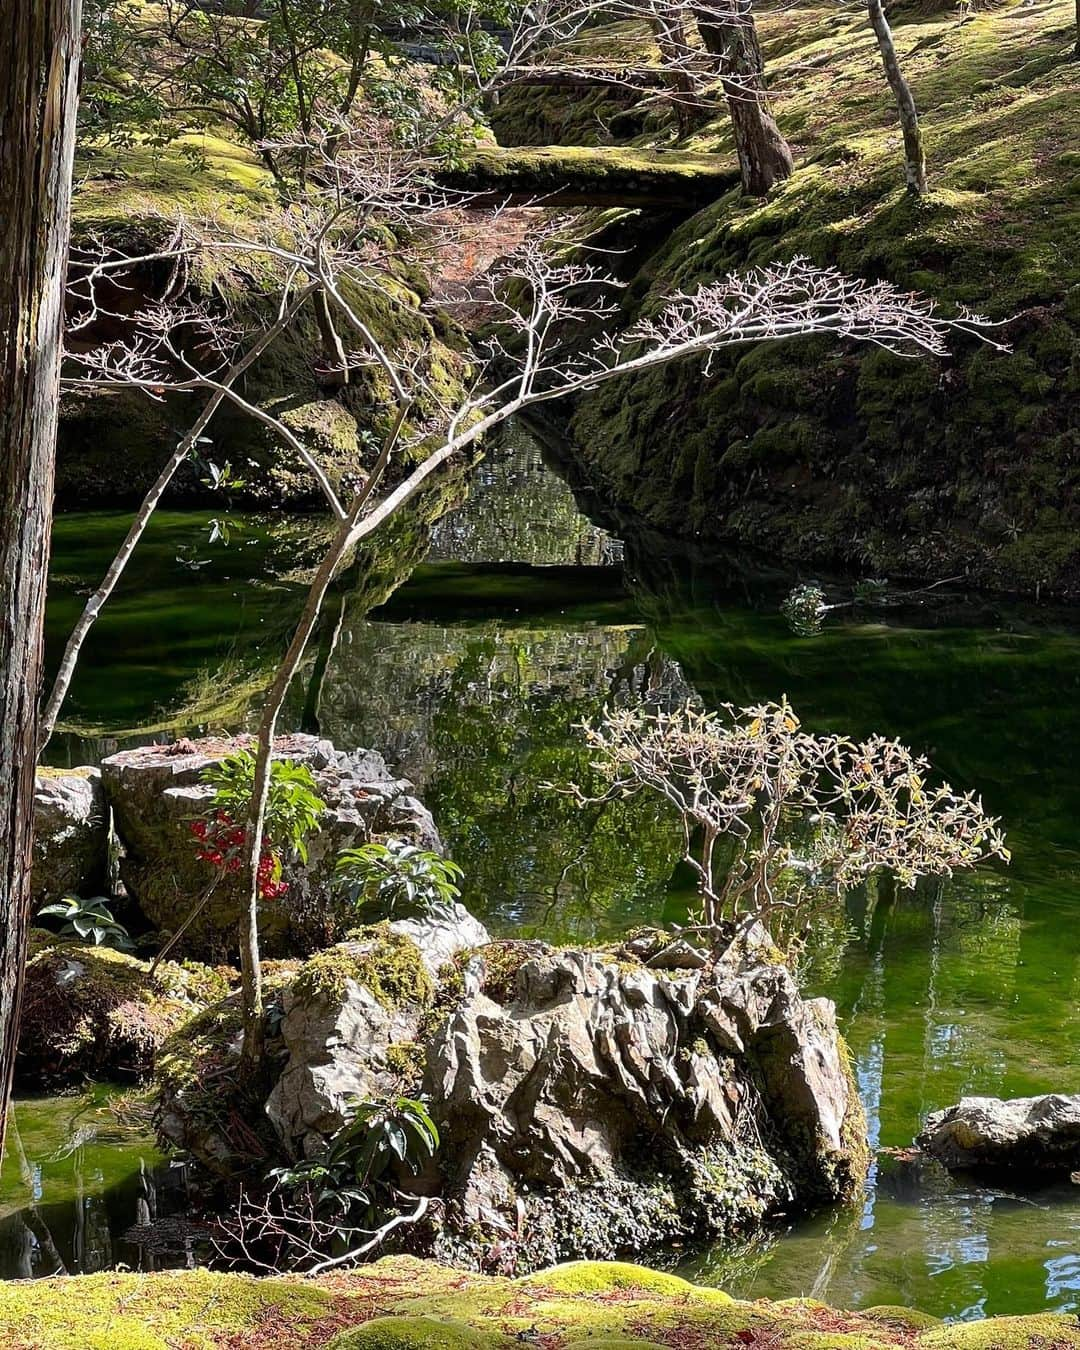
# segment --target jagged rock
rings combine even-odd
[[[312,951],[339,935],[345,921],[330,883],[339,851],[380,835],[406,836],[423,847],[442,850],[431,815],[410,793],[411,784],[392,775],[381,756],[371,751],[340,752],[328,741],[298,733],[275,741],[275,755],[309,766],[327,806],[317,833],[310,837],[307,863],[286,862],[284,876],[289,888],[283,900],[265,905],[259,924],[266,954]],[[189,823],[206,809],[214,790],[200,781],[204,768],[247,742],[241,741],[179,742],[171,746],[148,746],[114,755],[102,763],[103,780],[124,854],[120,873],[135,904],[156,929],[174,931],[203,894],[212,875],[207,864],[196,859]],[[184,939],[184,952],[208,959],[228,958],[235,953],[240,901],[239,885],[227,878],[220,883]]]
[[[929,1116],[916,1144],[949,1169],[1008,1168],[1011,1172],[1069,1175],[1080,1166],[1080,1095],[1049,1094],[1042,1096],[1006,1100],[990,1097],[965,1097],[957,1104]]]
[[[285,993],[281,1033],[289,1056],[266,1109],[289,1154],[316,1154],[347,1116],[349,1097],[384,1099],[403,1090],[403,1075],[413,1074],[443,1132],[436,1177],[426,1174],[421,1185],[442,1195],[446,1220],[427,1237],[433,1253],[460,1261],[478,1262],[494,1240],[519,1269],[573,1256],[611,1256],[668,1241],[698,1239],[753,1228],[775,1211],[825,1203],[856,1194],[868,1163],[860,1105],[828,1002],[801,999],[790,974],[762,945],[746,944],[709,969],[656,970],[604,950],[556,950],[537,942],[496,941],[445,968],[437,991],[418,947],[385,924],[363,937],[312,957]]]
[[[267,1104],[267,1114],[290,1154],[317,1153],[347,1118],[350,1099],[383,1099],[401,1092],[422,1071],[422,1048],[418,1043],[423,1015],[435,996],[432,975],[457,953],[489,940],[486,930],[464,907],[456,906],[457,914],[380,924],[310,959],[284,994],[281,1033],[289,1058]]]
[[[32,902],[35,909],[70,893],[88,896],[103,893],[108,867],[109,824],[108,811],[99,770],[91,768],[79,768],[70,771],[47,769],[38,771],[35,782]]]
[[[460,952],[485,946],[492,941],[487,928],[461,904],[457,903],[445,911],[389,921],[389,927],[392,932],[410,939],[417,947],[431,974],[435,975]]]
[[[665,1240],[710,1237],[756,1224],[775,1208],[822,1203],[853,1192],[865,1171],[865,1145],[844,1127],[862,1112],[839,1045],[830,1003],[801,1000],[786,967],[758,964],[760,952],[744,950],[710,975],[687,969],[663,973],[591,951],[553,951],[531,956],[518,969],[511,998],[500,1004],[482,990],[460,1004],[428,1047],[428,1086],[442,1130],[446,1194],[455,1204],[459,1233],[502,1227],[526,1234],[524,1259],[531,1265],[568,1256],[609,1256]],[[445,1251],[465,1255],[458,1236],[450,1236]],[[729,1034],[714,1035],[718,1017]]]

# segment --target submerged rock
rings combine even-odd
[[[441,844],[429,811],[411,795],[409,782],[393,777],[381,755],[368,750],[339,751],[328,741],[298,733],[275,741],[275,756],[309,766],[326,806],[318,832],[310,837],[307,863],[285,861],[284,878],[289,887],[284,900],[263,906],[260,922],[264,949],[269,955],[311,951],[340,935],[345,920],[332,886],[335,862],[340,851],[379,835],[403,836],[425,847],[440,850]],[[205,892],[213,873],[207,864],[197,860],[189,825],[211,802],[214,790],[200,780],[205,769],[248,741],[179,742],[168,746],[148,746],[114,755],[102,763],[103,782],[114,813],[116,831],[125,851],[119,868],[131,898],[154,928],[170,932],[179,927]],[[230,878],[219,884],[184,938],[184,952],[208,959],[231,958],[236,948],[240,902],[240,887]]]
[[[1041,1096],[1006,1100],[990,1097],[966,1097],[953,1106],[930,1115],[916,1143],[948,1169],[1008,1168],[1012,1172],[1047,1175],[1070,1174],[1080,1169],[1080,1095],[1049,1094]]]
[[[103,892],[108,873],[109,815],[99,770],[87,767],[70,770],[39,769],[35,779],[32,902],[34,909],[72,893],[88,897]]]

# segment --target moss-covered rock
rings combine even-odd
[[[331,1342],[330,1350],[486,1350],[508,1350],[517,1341],[496,1331],[485,1331],[465,1323],[423,1316],[392,1316],[376,1318],[356,1329],[342,1333]]]
[[[919,1315],[890,1308],[891,1318],[837,1311],[815,1300],[741,1302],[680,1281],[672,1288],[657,1284],[654,1271],[625,1266],[609,1281],[600,1270],[581,1293],[544,1287],[541,1276],[525,1281],[471,1274],[406,1257],[392,1257],[355,1271],[305,1279],[267,1280],[195,1270],[147,1275],[122,1273],[0,1284],[0,1342],[14,1350],[185,1350],[262,1350],[271,1343],[307,1350],[330,1345],[336,1350],[500,1350],[527,1343],[555,1350],[587,1346],[638,1349],[756,1345],[775,1350],[1055,1350],[1078,1350],[1080,1335],[1075,1316],[1044,1314],[946,1326],[925,1326]]]
[[[349,941],[316,954],[304,964],[291,988],[292,998],[301,1003],[329,1003],[343,999],[348,981],[364,986],[389,1013],[408,1003],[426,1009],[434,998],[434,985],[417,945],[409,938],[396,933],[385,923],[351,931]]]
[[[255,153],[221,129],[181,137],[163,150],[138,144],[91,157],[79,167],[73,206],[73,248],[97,247],[97,241],[137,256],[163,248],[185,219],[197,245],[179,272],[170,260],[144,264],[112,300],[118,314],[131,314],[167,294],[207,304],[243,330],[258,331],[276,313],[283,279],[275,263],[259,253],[246,253],[241,262],[225,251],[197,248],[198,231],[289,243],[293,226],[270,175]],[[391,418],[384,375],[359,363],[345,387],[327,383],[321,372],[324,344],[310,304],[245,375],[244,397],[279,418],[318,458],[334,486],[345,488],[359,480]],[[201,405],[200,396],[174,395],[157,402],[133,391],[69,390],[62,403],[57,466],[57,499],[60,506],[117,505],[141,499]],[[342,283],[348,302],[382,344],[417,357],[434,395],[423,395],[410,413],[409,428],[423,427],[435,409],[432,399],[459,391],[469,360],[461,333],[444,317],[431,318],[420,308],[425,281],[403,261],[391,260],[376,284]],[[322,507],[322,492],[305,464],[268,428],[227,402],[209,426],[202,459],[230,463],[237,485],[229,490],[233,504]],[[193,460],[180,467],[168,491],[168,500],[184,503],[218,500],[204,463]],[[111,319],[82,330],[78,339],[87,345],[117,339],[124,322]],[[338,325],[346,352],[355,347],[347,325]]]
[[[948,361],[907,360],[873,348],[814,338],[718,353],[705,379],[694,361],[607,386],[582,403],[573,430],[587,474],[625,513],[702,546],[755,546],[776,557],[863,570],[869,575],[968,576],[990,588],[1080,594],[1080,420],[1080,257],[1075,247],[1080,220],[1067,127],[1080,115],[1080,70],[1061,39],[1073,18],[1068,0],[1055,0],[1035,12],[1017,0],[956,23],[951,15],[923,14],[897,27],[897,45],[926,129],[931,193],[917,202],[904,193],[894,113],[865,16],[801,10],[799,22],[761,16],[779,124],[796,149],[796,169],[789,181],[758,202],[732,192],[679,227],[630,283],[627,314],[651,313],[673,289],[691,289],[736,270],[802,255],[857,276],[888,279],[933,297],[948,314],[967,304],[1006,324],[992,335],[1012,345],[1007,354],[957,335]],[[688,150],[722,152],[731,142],[720,118],[685,143]]]
[[[169,1037],[228,991],[224,974],[195,963],[162,963],[151,978],[149,964],[131,955],[105,948],[42,937],[33,946],[26,976],[17,1065],[19,1080],[39,1088],[43,1082],[66,1083],[96,1076],[137,1080],[149,1074],[160,1049]]]

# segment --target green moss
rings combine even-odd
[[[324,1315],[332,1299],[320,1288],[198,1270],[149,1276],[111,1273],[43,1281],[0,1283],[0,1342],[14,1350],[161,1350],[172,1350],[182,1344],[186,1350],[209,1350],[224,1345],[228,1336],[256,1330],[277,1318],[280,1331],[298,1336]]]
[[[724,1294],[634,1266],[576,1263],[521,1281],[478,1275],[399,1255],[347,1273],[305,1279],[260,1280],[199,1270],[151,1275],[116,1273],[57,1280],[0,1283],[0,1344],[22,1350],[260,1350],[272,1341],[308,1350],[330,1345],[339,1350],[462,1350],[538,1343],[556,1350],[571,1346],[621,1347],[762,1345],[774,1350],[996,1350],[1077,1350],[1080,1334],[1075,1319],[1047,1314],[944,1327],[901,1308],[857,1314],[840,1313],[815,1300],[735,1302]]]
[[[33,942],[27,970],[18,1060],[19,1073],[38,1086],[44,1081],[72,1081],[91,1075],[142,1077],[149,1073],[159,1050],[166,1040],[227,988],[226,980],[206,966],[163,963],[151,979],[149,963],[109,948],[88,946],[42,934]]]
[[[302,1002],[333,1002],[342,999],[349,979],[366,987],[385,1008],[392,1010],[406,1003],[429,1008],[434,1000],[435,986],[416,945],[410,938],[391,932],[387,923],[353,930],[348,941],[315,955],[302,967],[293,984],[292,995]]]
[[[388,1068],[399,1077],[401,1091],[409,1094],[419,1090],[426,1066],[426,1050],[424,1045],[414,1040],[390,1045],[387,1049],[385,1058]]]
[[[518,193],[531,197],[544,196],[550,201],[593,206],[609,204],[631,205],[638,204],[691,207],[713,200],[739,180],[731,160],[696,151],[656,151],[634,146],[548,146],[538,147],[483,147],[471,152],[464,167],[443,175],[449,186],[466,191]]]
[[[509,1347],[518,1342],[495,1332],[486,1332],[463,1323],[420,1316],[392,1316],[376,1318],[360,1327],[337,1336],[330,1344],[331,1350],[482,1350],[486,1347],[495,1350],[500,1347]]]
[[[730,192],[676,228],[627,288],[627,317],[653,312],[674,289],[689,290],[736,270],[801,254],[854,276],[882,277],[929,294],[950,315],[962,304],[1016,322],[994,334],[1013,344],[1001,353],[956,335],[952,361],[904,360],[868,347],[805,339],[719,353],[704,380],[695,361],[612,385],[582,401],[573,428],[592,475],[623,510],[705,545],[758,546],[777,558],[934,578],[963,572],[990,587],[1080,594],[1080,464],[1074,414],[1079,367],[1080,203],[1070,189],[1076,171],[1064,129],[1080,104],[1080,66],[1067,59],[1058,38],[1072,20],[1067,0],[1050,0],[1035,23],[1026,5],[1011,0],[960,25],[922,11],[896,31],[900,59],[916,94],[928,140],[931,194],[916,202],[903,191],[893,109],[881,90],[879,56],[865,20],[816,6],[791,17],[760,15],[779,123],[795,145],[796,172],[760,202]],[[688,150],[731,154],[731,135],[720,116],[684,143]],[[1059,519],[1047,521],[1041,511],[1047,501],[1065,503]]]
[[[1069,1350],[1073,1347],[1080,1347],[1080,1324],[1074,1315],[1048,1314],[1020,1317],[1001,1317],[978,1322],[944,1326],[921,1335],[917,1343],[921,1350],[1049,1350]]]
[[[519,1280],[519,1285],[524,1288],[534,1288],[566,1294],[610,1292],[616,1290],[638,1290],[651,1293],[684,1297],[700,1291],[680,1277],[626,1262],[572,1261]],[[710,1289],[707,1293],[723,1302],[730,1302],[729,1296]]]

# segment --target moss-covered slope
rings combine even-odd
[[[775,556],[860,570],[932,577],[966,573],[988,587],[1080,594],[1080,246],[1080,65],[1072,57],[1074,13],[1071,0],[1015,1],[962,17],[953,12],[896,23],[896,44],[922,113],[932,193],[919,203],[904,195],[898,126],[871,33],[860,10],[787,10],[761,20],[780,125],[796,149],[796,174],[764,202],[730,193],[676,230],[629,290],[628,309],[652,308],[673,288],[687,289],[736,269],[802,254],[860,276],[889,279],[939,299],[947,312],[962,303],[1007,323],[997,334],[1013,345],[1009,355],[960,339],[950,361],[905,360],[878,350],[816,339],[745,349],[715,361],[706,380],[692,363],[607,387],[579,409],[574,434],[590,472],[620,505],[670,533],[700,540],[759,546]],[[717,153],[729,148],[727,127],[720,117],[684,147]]]
[[[78,166],[73,207],[72,245],[75,258],[104,245],[137,256],[164,247],[182,226],[188,241],[242,239],[290,242],[293,223],[271,176],[252,149],[210,130],[181,137],[163,150],[140,145],[95,153]],[[371,366],[354,370],[345,389],[326,382],[324,348],[310,304],[243,378],[243,396],[277,416],[320,460],[334,486],[357,481],[390,421],[385,378]],[[207,396],[196,391],[155,401],[137,392],[98,389],[65,393],[58,444],[57,491],[59,506],[116,505],[141,499],[182,434],[196,418]],[[126,290],[105,298],[118,313],[131,313],[168,295],[206,304],[243,332],[257,333],[275,316],[281,293],[283,270],[259,252],[239,254],[203,246],[177,267],[169,260],[144,265]],[[468,361],[465,338],[443,319],[422,312],[428,285],[417,269],[398,259],[370,288],[343,284],[351,305],[387,349],[415,359],[437,396],[452,400]],[[201,448],[203,460],[229,464],[241,486],[229,490],[231,502],[253,505],[321,506],[322,499],[312,475],[275,433],[228,403],[217,412]],[[194,462],[181,467],[168,494],[172,501],[221,501],[221,493],[210,490],[208,469]],[[72,350],[122,337],[125,326],[109,320],[72,335]],[[409,423],[419,428],[441,411],[419,399]],[[346,350],[352,345],[346,325],[338,325]]]
[[[1080,1330],[1073,1316],[1042,1314],[951,1326],[906,1309],[884,1308],[849,1315],[811,1300],[737,1302],[718,1290],[695,1287],[679,1278],[620,1263],[573,1263],[521,1280],[472,1275],[403,1257],[385,1259],[357,1273],[314,1278],[261,1280],[200,1270],[148,1275],[111,1273],[67,1279],[0,1284],[0,1342],[14,1350],[263,1350],[286,1343],[296,1350],[465,1350],[469,1347],[509,1350],[524,1343],[555,1350],[571,1347],[695,1347],[759,1346],[773,1350],[889,1350],[900,1346],[931,1350],[1067,1350],[1080,1346]]]

